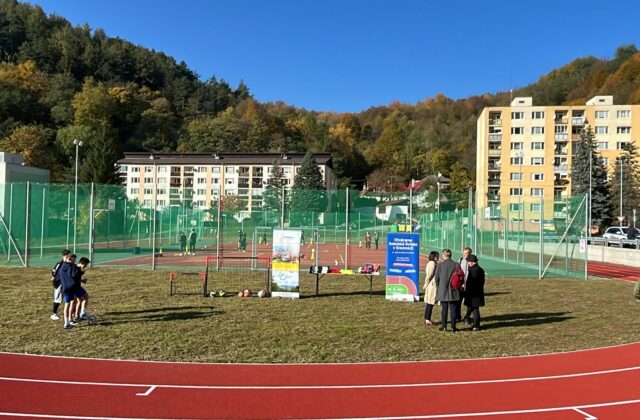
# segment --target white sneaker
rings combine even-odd
[[[54,313],[52,313],[50,317],[50,319],[56,321],[60,319],[58,315]]]
[[[64,326],[64,329],[71,329],[75,324],[68,322],[70,323],[66,323]]]
[[[79,319],[82,320],[89,320],[90,318],[89,314],[85,312],[81,314]]]

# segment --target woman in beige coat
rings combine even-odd
[[[435,279],[435,270],[439,258],[439,254],[436,250],[429,253],[429,260],[426,267],[425,286],[424,284],[426,306],[425,311],[425,324],[429,326],[434,324],[431,320],[432,311],[436,301],[436,295],[437,287]]]

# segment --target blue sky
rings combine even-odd
[[[633,43],[640,47],[640,33],[637,22],[640,15],[640,2],[621,0],[611,3],[604,1],[513,1],[325,0],[218,1],[196,0],[41,0],[30,2],[40,5],[47,12],[63,16],[75,25],[87,23],[92,28],[103,28],[109,36],[117,36],[146,47],[164,52],[187,64],[205,80],[214,75],[236,85],[243,78],[256,99],[263,102],[281,100],[292,105],[320,111],[355,112],[394,101],[413,103],[440,93],[455,98],[521,87],[535,81],[542,75],[576,58],[591,55],[602,58],[611,57],[619,45]]]

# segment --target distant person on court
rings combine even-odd
[[[241,247],[240,247],[242,252],[246,252],[247,242],[247,236],[246,232],[242,231],[241,234]]]
[[[88,297],[87,293],[81,286],[82,271],[76,264],[77,255],[71,253],[58,271],[57,276],[62,288],[64,304],[64,329],[71,329],[75,324],[72,320],[72,304],[77,297],[80,301],[80,305],[84,305],[86,311],[86,301]]]
[[[193,227],[189,236],[189,254],[191,255],[195,255],[196,244],[197,238],[197,234],[194,227]]]
[[[484,294],[485,272],[478,264],[478,257],[472,254],[467,257],[467,261],[469,266],[465,293],[464,303],[467,308],[465,319],[465,323],[470,323],[470,316],[473,315],[473,331],[480,331],[480,314],[479,307],[485,305]]]
[[[187,238],[184,232],[181,232],[179,237],[180,247],[180,254],[181,256],[186,254],[187,250]]]
[[[443,331],[447,330],[448,316],[450,311],[451,319],[451,329],[453,332],[457,331],[456,325],[457,319],[456,317],[457,307],[461,299],[461,295],[460,290],[452,288],[450,283],[452,276],[460,265],[451,259],[452,253],[450,249],[444,249],[442,255],[443,261],[436,266],[435,273],[435,278],[437,289],[436,300],[440,302],[442,307],[441,322],[440,330]]]
[[[242,251],[242,248],[243,234],[242,230],[238,230],[238,236],[237,247],[238,251]]]
[[[59,320],[57,313],[59,307],[62,302],[62,288],[60,283],[57,278],[58,271],[67,260],[68,256],[72,253],[67,249],[62,250],[62,259],[55,265],[51,271],[51,279],[52,285],[54,289],[53,296],[53,303],[52,312],[50,316],[50,320]]]
[[[379,244],[379,233],[380,232],[376,231],[374,233],[374,239],[375,249],[378,250]]]
[[[305,245],[305,238],[304,231],[301,231],[301,245]]]
[[[463,256],[460,258],[459,263],[461,267],[465,274],[465,282],[468,275],[468,266],[467,259],[472,253],[472,249],[469,247],[465,247],[463,250]],[[462,300],[464,297],[464,287],[461,296],[461,300],[457,308],[457,321],[461,321],[462,319],[461,311],[462,307]]]
[[[371,249],[371,234],[368,232],[366,232],[365,237],[365,243],[366,249]]]
[[[429,260],[426,267],[426,273],[424,289],[425,289],[425,296],[424,298],[426,303],[425,314],[425,324],[428,326],[434,325],[431,319],[433,308],[436,302],[436,298],[437,288],[435,278],[435,273],[436,267],[439,257],[439,253],[436,251],[431,251],[428,258]]]

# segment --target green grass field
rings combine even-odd
[[[92,298],[89,310],[100,319],[97,325],[83,325],[68,331],[62,329],[62,321],[49,320],[52,292],[47,269],[4,268],[0,270],[0,350],[12,352],[107,358],[207,362],[344,362],[419,360],[521,355],[580,349],[638,341],[638,305],[632,297],[633,283],[608,280],[532,280],[489,277],[486,284],[487,306],[482,309],[484,331],[472,332],[465,326],[456,334],[425,326],[423,320],[424,303],[389,302],[384,300],[384,276],[374,279],[374,297],[369,299],[367,281],[361,278],[335,276],[321,282],[321,296],[315,298],[315,277],[302,275],[302,300],[288,300],[228,297],[224,298],[205,298],[193,295],[168,296],[167,272],[89,269],[87,289]],[[237,290],[244,285],[216,284],[216,288]],[[439,320],[440,308],[436,306],[434,320]],[[189,288],[195,291],[200,287],[193,281]]]

